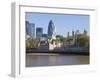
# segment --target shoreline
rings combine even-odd
[[[51,53],[47,54],[49,53],[26,53],[26,56],[88,56],[90,55],[86,55],[76,54],[63,54]]]

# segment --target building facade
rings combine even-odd
[[[43,33],[43,28],[36,28],[36,38],[40,39],[42,37]]]
[[[26,23],[26,35],[31,36],[29,37],[35,38],[35,24],[33,23],[29,23],[27,20]]]
[[[31,33],[30,31],[30,36],[33,38],[35,38],[35,24],[31,23],[30,24],[30,29]]]
[[[56,34],[56,28],[52,20],[51,19],[48,25],[48,38],[51,38],[49,39],[54,38],[55,38]]]

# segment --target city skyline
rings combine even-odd
[[[56,27],[56,33],[59,35],[66,36],[67,35],[67,31],[68,32],[79,30],[81,32],[83,32],[85,29],[88,33],[89,35],[89,16],[87,15],[80,15],[68,14],[64,15],[66,14],[55,14],[41,13],[35,13],[27,12],[26,15],[26,21],[29,21],[30,23],[34,23],[36,28],[40,27],[43,28],[43,33],[46,34],[48,33],[48,25],[50,20],[52,20],[54,24]]]

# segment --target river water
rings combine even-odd
[[[26,67],[36,67],[49,66],[53,66],[68,65],[76,65],[89,64],[89,56],[85,55],[61,55],[57,54],[59,55],[55,54],[51,54],[47,55],[49,54],[45,55],[47,54],[41,54],[43,55],[34,53],[28,53],[26,56]]]

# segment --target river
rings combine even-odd
[[[26,58],[26,67],[36,67],[49,66],[53,66],[68,65],[76,65],[89,64],[89,56],[85,55],[66,55],[52,54],[48,54],[44,53],[46,54],[42,53],[44,54],[38,53],[27,53]]]

